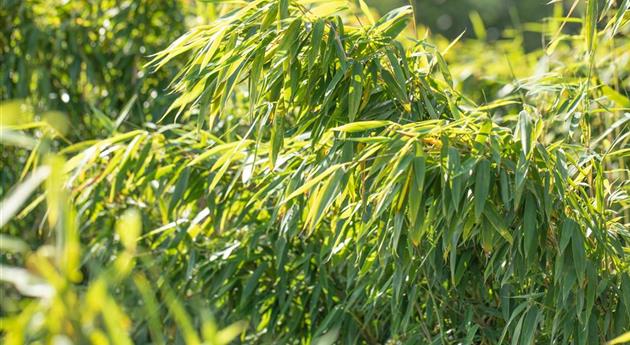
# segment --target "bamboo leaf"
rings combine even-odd
[[[537,241],[537,227],[536,210],[537,208],[536,201],[532,195],[528,193],[526,196],[525,201],[523,219],[524,250],[526,260],[535,258],[536,249]]]
[[[335,131],[349,133],[360,132],[368,130],[375,129],[387,126],[393,124],[389,121],[373,121],[360,121],[346,124],[332,129]]]
[[[475,209],[475,216],[478,220],[483,213],[487,198],[489,194],[491,181],[492,179],[490,168],[490,163],[487,159],[482,159],[477,166],[475,174],[475,187],[474,191]]]
[[[375,24],[375,21],[370,9],[367,5],[364,0],[359,0],[359,2],[360,8],[363,13],[367,19],[368,19],[370,24],[373,25]]]
[[[598,0],[586,0],[585,26],[584,26],[586,42],[587,49],[589,53],[592,53],[595,48],[595,39],[597,34]]]
[[[630,342],[630,331],[628,332],[626,332],[619,336],[607,342],[608,345],[622,344],[628,342]]]
[[[301,194],[302,194],[311,189],[317,184],[338,170],[343,166],[339,164],[338,165],[334,165],[330,167],[315,177],[309,180],[285,198],[283,202],[285,203]]]
[[[534,304],[527,313],[523,323],[523,328],[520,342],[516,342],[519,344],[530,345],[534,343],[535,335],[538,322],[540,316],[540,312]]]
[[[586,264],[585,249],[584,247],[582,235],[577,227],[573,227],[573,233],[571,239],[572,247],[573,261],[576,272],[579,282],[583,282],[585,278]]]
[[[10,195],[4,198],[0,204],[0,227],[6,225],[17,212],[21,206],[38,187],[43,182],[47,179],[50,173],[50,168],[46,166],[42,166],[33,171],[21,184],[14,188]]]
[[[361,102],[361,98],[363,93],[363,74],[361,65],[358,63],[353,63],[352,68],[352,72],[351,79],[348,96],[348,116],[351,123],[355,118],[358,113]]]
[[[323,19],[319,19],[314,23],[313,28],[311,40],[311,46],[309,51],[308,60],[308,70],[311,71],[315,63],[316,59],[319,55],[322,40],[325,26]]]

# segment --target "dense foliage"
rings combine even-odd
[[[3,98],[2,113],[1,240],[3,337],[8,344],[45,342],[96,343],[234,343],[579,344],[620,343],[630,337],[630,202],[629,193],[630,47],[630,2],[575,1],[566,14],[561,2],[550,6],[556,15],[539,29],[545,40],[543,48],[527,53],[523,48],[523,31],[509,30],[499,42],[487,44],[481,22],[476,29],[477,40],[447,41],[415,32],[413,7],[405,6],[378,17],[362,1],[254,0],[201,5],[210,15],[176,39],[155,34],[163,25],[183,26],[196,9],[177,3],[125,2],[119,10],[92,9],[98,22],[102,11],[111,15],[103,39],[92,43],[89,32],[62,25],[60,33],[81,32],[83,40],[60,39],[77,45],[62,66],[38,69],[54,52],[45,48],[29,54],[25,32],[42,32],[32,15],[41,3],[15,3],[24,14],[11,24],[11,43],[2,48],[14,65],[3,65]],[[38,82],[47,79],[72,97],[60,104],[47,97],[51,90]],[[98,54],[122,65],[103,66]],[[69,2],[67,12],[86,10]],[[143,56],[170,45],[145,60]],[[64,112],[41,112],[47,107]],[[583,5],[583,16],[573,11]]]

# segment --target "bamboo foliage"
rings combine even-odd
[[[607,34],[627,47],[628,20],[611,5],[607,13],[588,6],[583,23],[584,65],[593,67],[561,85],[553,81],[571,72],[560,68],[510,82],[511,92],[480,105],[478,96],[463,89],[458,74],[452,74],[438,45],[408,37],[404,31],[413,11],[407,6],[375,19],[362,1],[358,9],[344,3],[307,0],[256,0],[220,5],[220,20],[194,28],[152,58],[149,67],[162,68],[175,58],[189,60],[171,84],[176,97],[169,110],[179,120],[63,147],[57,154],[68,159],[57,168],[81,228],[60,225],[50,208],[55,202],[52,184],[14,216],[20,220],[46,201],[49,225],[42,221],[40,229],[71,228],[95,248],[81,253],[84,262],[111,264],[127,258],[118,271],[134,274],[132,281],[116,278],[128,299],[139,298],[155,306],[151,314],[132,304],[125,311],[139,319],[122,332],[135,341],[197,343],[215,338],[197,335],[196,328],[211,328],[206,316],[195,316],[197,302],[208,306],[222,325],[234,324],[223,336],[243,343],[494,344],[597,344],[622,335],[630,322],[630,282],[627,147],[627,71],[606,79],[602,71],[615,61],[599,58],[597,36]],[[56,133],[45,123],[9,125],[5,131],[22,135],[36,126],[47,134],[37,140],[55,140]],[[555,38],[555,50],[569,49],[575,43]],[[109,246],[119,246],[127,256],[115,253]],[[46,153],[32,148],[33,160]],[[604,122],[592,119],[599,115],[611,117]]]

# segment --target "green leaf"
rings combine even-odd
[[[485,26],[482,19],[480,15],[477,11],[474,11],[470,12],[469,17],[473,27],[473,30],[477,38],[481,40],[486,40],[486,31]]]
[[[475,142],[480,145],[480,146],[485,144],[487,142],[489,134],[492,132],[493,125],[492,121],[488,120],[484,121],[479,130],[475,138]]]
[[[444,58],[440,53],[436,51],[435,54],[436,60],[437,58],[438,67],[444,79],[450,87],[451,88],[453,88],[453,80],[450,71]],[[452,103],[450,104],[452,104],[455,109],[457,107]]]
[[[267,268],[267,262],[262,262],[255,270],[250,276],[245,283],[242,291],[240,304],[241,308],[247,307],[247,302],[250,298],[256,287],[260,282],[260,278],[263,273]]]
[[[416,156],[413,160],[414,177],[416,185],[416,193],[422,195],[424,190],[424,183],[426,171],[426,158],[423,156]]]
[[[523,327],[521,335],[521,340],[516,344],[529,345],[534,343],[536,330],[541,313],[536,305],[532,305],[532,306],[527,313],[525,318],[523,322]]]
[[[116,231],[122,243],[126,249],[131,251],[135,250],[136,244],[137,241],[142,232],[142,220],[139,212],[135,209],[132,209],[125,211],[116,224]]]
[[[360,121],[346,124],[332,129],[335,131],[350,133],[359,132],[379,128],[391,125],[393,123],[389,121],[380,121],[374,120],[376,121]]]
[[[404,96],[403,100],[408,101],[407,83],[407,79],[401,65],[400,66],[399,58],[392,49],[386,50],[386,54],[391,65],[393,70],[396,84]]]
[[[519,113],[518,130],[518,137],[519,137],[524,156],[527,158],[532,147],[531,136],[532,133],[530,115],[524,110]]]
[[[585,24],[584,29],[585,33],[587,50],[592,53],[595,47],[596,36],[597,32],[597,24],[598,0],[586,0],[586,5]]]
[[[187,166],[192,166],[198,164],[207,159],[217,154],[225,153],[238,147],[243,146],[244,148],[253,143],[253,141],[249,140],[244,140],[242,141],[236,141],[217,145],[197,156],[188,163]]]
[[[370,9],[364,0],[359,0],[360,9],[368,20],[369,20],[370,24],[373,25],[375,24],[375,21]]]
[[[578,226],[573,220],[566,218],[563,223],[560,236],[559,251],[559,258],[563,258],[566,249],[570,242],[576,227]]]
[[[308,56],[308,70],[311,71],[316,59],[319,55],[322,40],[325,26],[325,23],[323,19],[318,19],[313,26],[313,30],[311,40],[311,44]]]
[[[186,189],[190,175],[190,169],[187,165],[183,170],[178,180],[173,193],[170,200],[168,209],[168,213],[171,214],[175,208],[181,201],[181,199]]]
[[[573,233],[571,238],[573,258],[574,268],[575,266],[577,276],[580,283],[584,281],[585,277],[586,263],[585,250],[584,246],[583,237],[578,227],[573,227]]]
[[[265,53],[264,51],[259,51],[256,55],[252,63],[252,67],[251,67],[249,80],[250,100],[250,117],[253,113],[253,109],[258,101],[258,92],[261,74],[262,73]]]
[[[326,178],[341,168],[342,167],[341,163],[330,167],[315,177],[309,180],[297,189],[284,199],[283,203],[285,203],[301,194],[302,194],[311,189],[318,183]]]
[[[497,232],[509,243],[512,244],[513,242],[513,238],[501,216],[499,215],[493,206],[487,205],[484,210],[484,214],[486,218]]]
[[[602,93],[609,99],[613,101],[620,107],[626,108],[630,108],[630,99],[626,96],[623,95],[607,85],[603,85],[602,88]]]
[[[279,114],[279,112],[276,112],[273,117],[272,123],[271,134],[271,158],[270,162],[272,168],[274,168],[280,151],[283,146],[284,142],[284,119],[283,114]]]
[[[607,342],[608,345],[622,344],[628,342],[630,342],[630,331],[628,331],[613,339]]]
[[[336,193],[344,173],[343,169],[337,169],[322,186],[318,193],[314,194],[310,201],[310,209],[307,218],[309,221],[310,232],[312,232],[324,214],[327,209],[338,196]]]
[[[349,90],[348,97],[348,116],[350,121],[353,122],[359,110],[359,107],[361,103],[361,99],[363,92],[363,74],[361,65],[358,63],[353,63],[352,68],[352,72]]]
[[[376,23],[376,30],[381,33],[385,36],[390,38],[394,38],[400,34],[403,31],[407,24],[407,22],[413,14],[413,8],[410,6],[405,6],[393,10],[389,12],[380,18]]]
[[[527,179],[527,175],[529,171],[530,162],[522,152],[519,156],[516,168],[515,175],[514,198],[514,208],[518,209],[520,204],[523,192],[525,188],[525,183]]]
[[[226,33],[228,27],[223,27],[218,30],[214,34],[208,41],[207,49],[203,50],[203,58],[199,67],[199,71],[203,71],[204,68],[208,66],[209,62],[214,58],[220,46],[223,41],[223,38]]]
[[[284,36],[282,41],[279,46],[278,49],[281,53],[286,54],[292,49],[295,44],[295,42],[299,36],[300,31],[300,27],[303,21],[299,18],[295,18],[291,23],[284,32]]]
[[[516,318],[520,315],[522,315],[520,320],[526,315],[522,312],[529,306],[529,302],[523,302],[517,306],[512,312],[510,318],[505,326],[497,344],[502,344],[504,339],[507,334],[509,330],[509,327]]]
[[[611,36],[615,36],[616,35],[625,15],[630,7],[630,0],[622,0],[622,1],[618,6],[617,11],[615,14],[615,20],[613,25],[612,28]]]
[[[512,338],[511,345],[517,345],[519,344],[519,340],[521,337],[523,325],[525,318],[528,314],[524,313],[518,321],[513,333]]]
[[[4,227],[17,212],[22,205],[39,186],[43,182],[47,179],[50,174],[50,167],[46,166],[42,166],[33,171],[21,184],[14,188],[8,196],[4,198],[0,204],[0,227]]]
[[[478,164],[476,168],[475,177],[475,184],[473,196],[474,197],[475,217],[476,219],[480,219],[480,218],[483,213],[487,198],[488,198],[490,189],[490,185],[492,181],[492,177],[490,167],[490,162],[486,159],[482,159]]]
[[[476,324],[469,328],[468,328],[466,336],[462,345],[472,345],[473,343],[474,338],[479,328],[480,327]]]
[[[524,247],[525,259],[533,260],[535,257],[538,234],[537,233],[537,203],[534,197],[530,192],[526,196],[523,217],[523,229]]]

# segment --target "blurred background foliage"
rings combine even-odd
[[[35,111],[58,110],[70,116],[68,139],[77,139],[85,136],[102,137],[120,129],[120,125],[131,126],[157,119],[173,99],[162,93],[178,69],[175,64],[158,73],[147,73],[143,68],[148,56],[157,52],[185,32],[190,25],[187,19],[194,19],[193,2],[183,1],[77,1],[5,0],[0,10],[0,43],[2,54],[0,92],[2,99],[28,99]]]
[[[60,140],[39,142],[46,152],[86,138],[105,138],[115,133],[143,126],[145,122],[156,121],[173,100],[165,90],[178,69],[176,62],[157,73],[149,73],[142,66],[147,63],[149,55],[161,50],[199,21],[196,11],[202,8],[189,1],[79,1],[5,0],[0,8],[0,49],[2,53],[0,68],[0,101],[7,101],[2,110],[2,122],[6,122],[10,114],[20,114],[23,122],[34,118],[53,119],[62,134]],[[4,195],[15,182],[24,179],[28,170],[39,163],[27,151],[8,145],[0,151],[0,158],[3,162],[0,174],[0,195]],[[35,226],[33,221],[27,217],[18,227]]]
[[[551,16],[553,7],[549,5],[549,1],[543,0],[463,0],[459,1],[447,0],[412,0],[411,2],[416,11],[416,20],[431,30],[434,34],[438,34],[450,39],[454,39],[464,32],[464,37],[475,37],[474,21],[478,18],[486,25],[487,39],[492,42],[504,36],[504,30],[509,29],[523,30],[525,23],[542,23],[544,19]],[[366,2],[382,13],[403,5],[408,5],[409,1],[401,0],[367,0]],[[540,45],[541,37],[539,30],[526,32],[526,48],[530,50]],[[570,6],[570,2],[566,2],[566,6]]]

